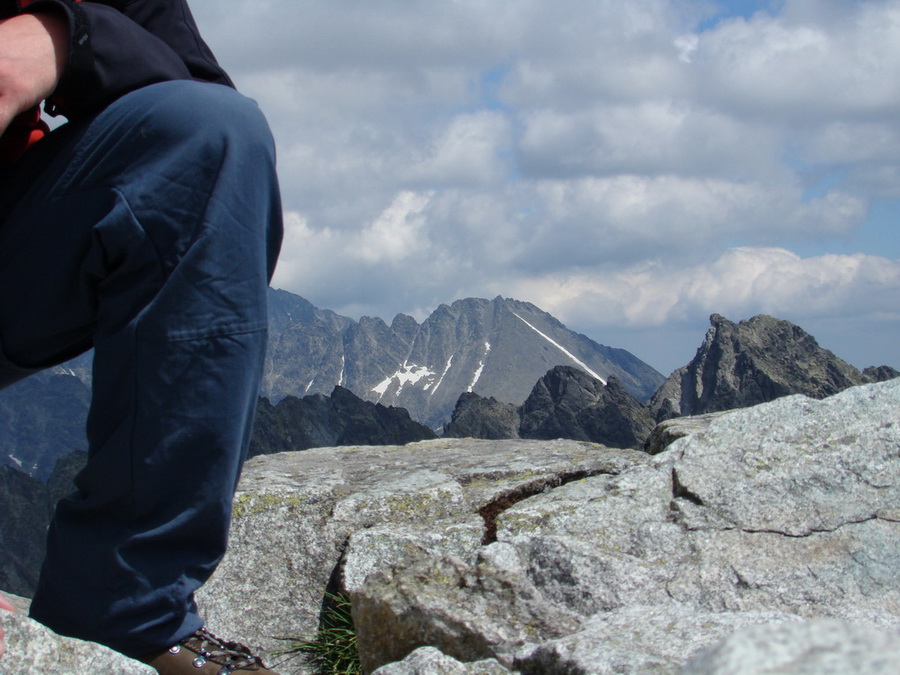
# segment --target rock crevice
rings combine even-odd
[[[497,541],[497,520],[500,515],[516,504],[536,495],[543,494],[568,483],[599,475],[604,475],[603,471],[578,471],[549,476],[521,486],[507,493],[501,494],[479,508],[477,512],[483,520],[485,529],[481,544],[488,545]]]

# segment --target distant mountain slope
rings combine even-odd
[[[549,314],[531,304],[510,299],[466,299],[438,307],[421,325],[408,315],[396,315],[390,326],[380,319],[364,317],[358,322],[315,308],[302,299],[284,291],[271,292],[270,353],[263,395],[278,401],[282,396],[329,392],[337,384],[367,400],[406,408],[414,419],[435,428],[448,421],[460,393],[469,391],[515,404],[523,403],[537,379],[556,365],[573,365],[602,380],[614,374],[626,390],[641,400],[648,399],[664,379],[661,374],[626,351],[604,346],[568,329]]]
[[[639,400],[647,400],[664,379],[662,375],[623,349],[609,348],[569,330],[551,315],[528,303],[504,298],[461,300],[439,307],[421,324],[408,315],[398,314],[389,325],[379,318],[363,317],[358,321],[316,307],[300,296],[281,290],[269,291],[269,344],[261,394],[275,404],[286,396],[329,395],[339,385],[367,401],[405,409],[415,421],[436,429],[449,421],[460,393],[471,392],[517,405],[525,401],[536,381],[556,365],[574,366],[602,380],[614,374],[625,389]],[[57,458],[71,451],[85,448],[83,427],[89,399],[91,353],[87,354],[0,392],[0,464],[9,464],[45,481]]]
[[[0,392],[0,466],[7,465],[43,481],[48,479],[57,460],[73,451],[87,449],[85,426],[91,391],[77,376],[44,370]]]

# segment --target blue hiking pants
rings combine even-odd
[[[48,536],[47,554],[31,609],[32,616],[61,634],[99,642],[134,657],[169,646],[203,626],[192,595],[217,566],[225,551],[233,495],[247,449],[263,365],[267,327],[266,291],[281,241],[281,215],[271,134],[256,105],[227,86],[179,81],[152,85],[124,96],[90,121],[66,125],[33,148],[0,181],[0,387],[94,347],[93,397],[87,425],[89,463],[76,479],[76,492],[59,502]]]

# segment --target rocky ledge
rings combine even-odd
[[[796,396],[695,421],[671,420],[654,441],[652,454],[573,441],[439,439],[403,446],[320,449],[250,459],[235,500],[233,536],[227,557],[199,598],[213,631],[239,638],[271,656],[288,645],[283,639],[314,633],[326,592],[345,592],[351,597],[364,672],[380,675],[501,674],[843,672],[892,674],[900,657],[900,381],[854,387],[822,401]],[[273,658],[284,675],[311,672],[296,659]],[[102,672],[71,667],[66,672]]]

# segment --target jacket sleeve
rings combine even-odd
[[[127,92],[157,82],[182,79],[198,79],[234,86],[201,38],[185,0],[99,0],[95,2],[71,0],[18,0],[24,12],[63,11],[68,19],[70,31],[69,55],[66,70],[49,103],[69,117],[93,113]]]

